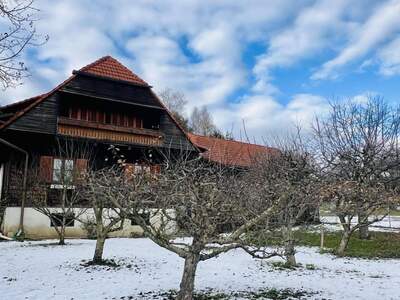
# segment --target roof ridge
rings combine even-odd
[[[44,94],[35,95],[37,96],[32,96],[32,97],[21,100],[19,100],[15,102],[7,104],[3,106],[0,106],[0,110],[7,109],[14,106],[23,104],[27,102],[36,100],[38,98],[42,97],[42,96],[47,93],[42,93]]]
[[[271,147],[231,140],[225,140],[220,138],[203,136],[190,133],[189,137],[195,145],[200,148],[205,149],[205,151],[201,153],[201,156],[211,161],[228,165],[247,167],[251,166],[254,162],[254,159],[261,155],[275,153],[278,149]]]
[[[141,78],[126,66],[116,59],[110,55],[106,55],[91,63],[79,69],[79,72],[90,73],[98,76],[120,80],[145,86],[149,86],[149,84]]]
[[[244,145],[255,146],[266,148],[272,148],[272,147],[259,144],[258,144],[247,142],[240,141],[236,140],[232,140],[215,137],[210,136],[206,136],[192,133],[189,133],[190,136],[204,138],[216,140],[218,141],[222,141],[234,143],[239,143]]]
[[[79,69],[79,71],[85,71],[91,67],[98,65],[100,63],[105,60],[109,58],[111,58],[111,56],[109,55],[105,55],[107,56],[104,56],[96,60],[95,61],[88,64]]]

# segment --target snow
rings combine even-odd
[[[391,216],[389,215],[380,221],[376,222],[369,226],[370,231],[391,232],[400,232],[400,216]],[[320,219],[321,223],[327,223],[323,225],[326,230],[333,231],[342,230],[338,216],[321,216]],[[354,216],[351,223],[355,225],[358,223],[358,218]],[[337,223],[336,225],[331,223]]]
[[[171,289],[178,289],[184,260],[173,254],[159,247],[146,238],[130,239],[107,239],[105,250],[105,257],[124,262],[120,268],[114,269],[102,266],[82,267],[80,262],[91,258],[94,250],[95,240],[68,240],[68,245],[64,246],[51,245],[56,241],[19,242],[0,242],[0,299],[119,299],[124,296],[132,296],[137,299],[140,292],[159,291],[167,291]],[[271,265],[270,261],[261,261],[253,259],[240,250],[235,250],[199,264],[196,280],[196,290],[205,290],[209,288],[224,292],[255,290],[262,288],[291,288],[319,292],[308,299],[400,299],[400,260],[369,260],[349,258],[337,258],[329,254],[319,254],[317,248],[298,248],[297,260],[304,265],[313,264],[317,269],[311,270],[304,268],[292,271],[278,270]]]

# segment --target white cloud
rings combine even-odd
[[[234,135],[238,137],[246,138],[244,132],[243,125],[244,123],[248,136],[251,140],[255,139],[259,142],[263,142],[262,138],[271,135],[271,133],[283,133],[294,128],[299,125],[306,131],[310,130],[312,121],[316,115],[322,115],[327,111],[328,105],[327,100],[320,96],[309,94],[295,94],[286,105],[279,103],[274,97],[257,95],[251,96],[244,99],[240,103],[232,104],[228,107],[217,109],[214,113],[217,125],[229,132],[233,128]]]
[[[399,36],[380,50],[378,53],[378,58],[381,63],[379,72],[386,76],[391,76],[400,74],[400,36]]]
[[[354,50],[345,50],[352,47],[374,48],[379,44],[380,32],[388,42],[398,23],[394,16],[400,0],[395,1],[367,0],[316,0],[294,1],[290,0],[272,1],[257,0],[241,1],[221,0],[156,1],[140,0],[100,1],[78,0],[62,1],[36,0],[36,4],[42,11],[42,18],[37,24],[38,31],[50,35],[50,41],[25,57],[33,75],[20,87],[3,92],[0,97],[0,105],[29,97],[49,90],[70,75],[73,69],[77,69],[102,56],[110,54],[120,60],[159,91],[168,87],[184,92],[189,101],[188,112],[195,106],[208,105],[219,125],[229,130],[233,122],[239,131],[243,117],[251,133],[258,136],[268,130],[278,130],[294,122],[307,123],[315,112],[321,112],[325,106],[323,98],[308,94],[287,95],[284,86],[280,90],[274,84],[274,70],[281,68],[289,68],[306,59],[312,59],[328,50],[339,54],[332,68],[332,74],[341,65],[345,65],[363,54]],[[393,41],[377,52],[382,75],[399,74],[398,44]],[[259,52],[266,51],[257,58],[254,67],[244,63],[244,54],[250,43],[257,43]],[[229,103],[227,99],[240,90],[241,98]],[[291,99],[288,104],[280,104],[277,96]]]
[[[346,65],[351,62],[364,56],[380,44],[389,38],[395,33],[400,31],[400,0],[393,0],[382,4],[382,6],[374,12],[370,18],[365,22],[357,32],[357,34],[349,41],[347,46],[340,51],[339,55],[325,63],[320,70],[319,70],[312,75],[312,79],[324,79],[337,77],[337,69]]]
[[[240,3],[226,0],[221,2],[207,1],[141,1],[96,1],[95,6],[92,1],[80,1],[76,0],[57,2],[46,0],[38,0],[35,4],[41,11],[41,19],[37,23],[38,31],[50,35],[50,42],[38,48],[34,61],[30,55],[26,57],[27,64],[35,73],[34,80],[49,82],[47,90],[70,75],[72,71],[104,55],[110,54],[123,61],[137,73],[156,87],[172,86],[187,93],[191,104],[210,104],[222,101],[246,81],[245,71],[241,61],[241,46],[261,35],[265,35],[271,27],[293,14],[299,5],[292,5],[290,0],[279,1],[273,4],[258,0]],[[30,97],[35,90],[22,87],[17,94],[13,89],[1,96],[0,103],[10,102],[10,97],[15,101],[19,96]],[[192,61],[181,51],[179,43],[186,39],[188,48],[199,61]],[[49,73],[49,66],[55,70]]]
[[[269,82],[271,79],[271,72],[274,68],[290,66],[298,61],[321,52],[331,43],[337,38],[333,33],[347,29],[349,25],[344,22],[342,18],[348,6],[348,1],[342,0],[333,1],[327,0],[315,2],[313,6],[307,7],[300,11],[292,25],[276,33],[269,41],[269,45],[267,53],[259,57],[256,65],[254,66],[253,71],[257,79],[257,91],[260,92],[264,87],[264,93],[270,93],[274,91]]]

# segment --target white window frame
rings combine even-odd
[[[0,200],[2,196],[3,183],[4,173],[4,163],[0,163]]]
[[[52,177],[52,182],[53,182],[50,186],[50,188],[55,189],[65,189],[63,188],[70,189],[75,189],[75,186],[71,184],[65,184],[55,181],[55,172],[59,169],[55,169],[55,165],[57,161],[62,163],[61,164],[61,168],[59,171],[61,172],[65,166],[67,161],[72,163],[72,169],[68,170],[71,174],[71,183],[73,179],[73,173],[75,166],[75,161],[72,159],[55,157],[54,159],[53,157]],[[62,172],[61,174],[58,176],[62,176]],[[64,172],[66,171],[65,169]]]

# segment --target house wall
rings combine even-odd
[[[0,162],[0,204],[1,202],[2,196],[3,186],[4,170],[4,164]]]
[[[49,239],[58,237],[54,228],[50,226],[50,220],[48,217],[32,208],[25,208],[24,219],[24,230],[26,238],[31,239]],[[2,229],[3,233],[11,238],[18,230],[21,208],[19,207],[7,207],[5,212]],[[124,225],[122,230],[110,233],[109,237],[126,237],[139,236],[143,235],[143,231],[141,227],[136,225],[131,225],[131,220],[125,220]],[[83,229],[83,224],[75,219],[74,226],[66,227],[66,238],[87,238],[87,232]],[[151,214],[150,222],[156,226],[160,224],[161,216],[160,214]],[[79,217],[82,219],[93,218],[93,211],[89,209]],[[168,232],[172,233],[177,230],[177,226],[171,222],[167,229]],[[76,216],[82,209],[80,208],[75,208]],[[60,211],[60,208],[50,208],[55,212]],[[174,214],[172,210],[167,213]]]
[[[29,111],[7,127],[9,129],[48,134],[55,134],[57,126],[57,101],[58,97],[57,93],[55,93]]]

